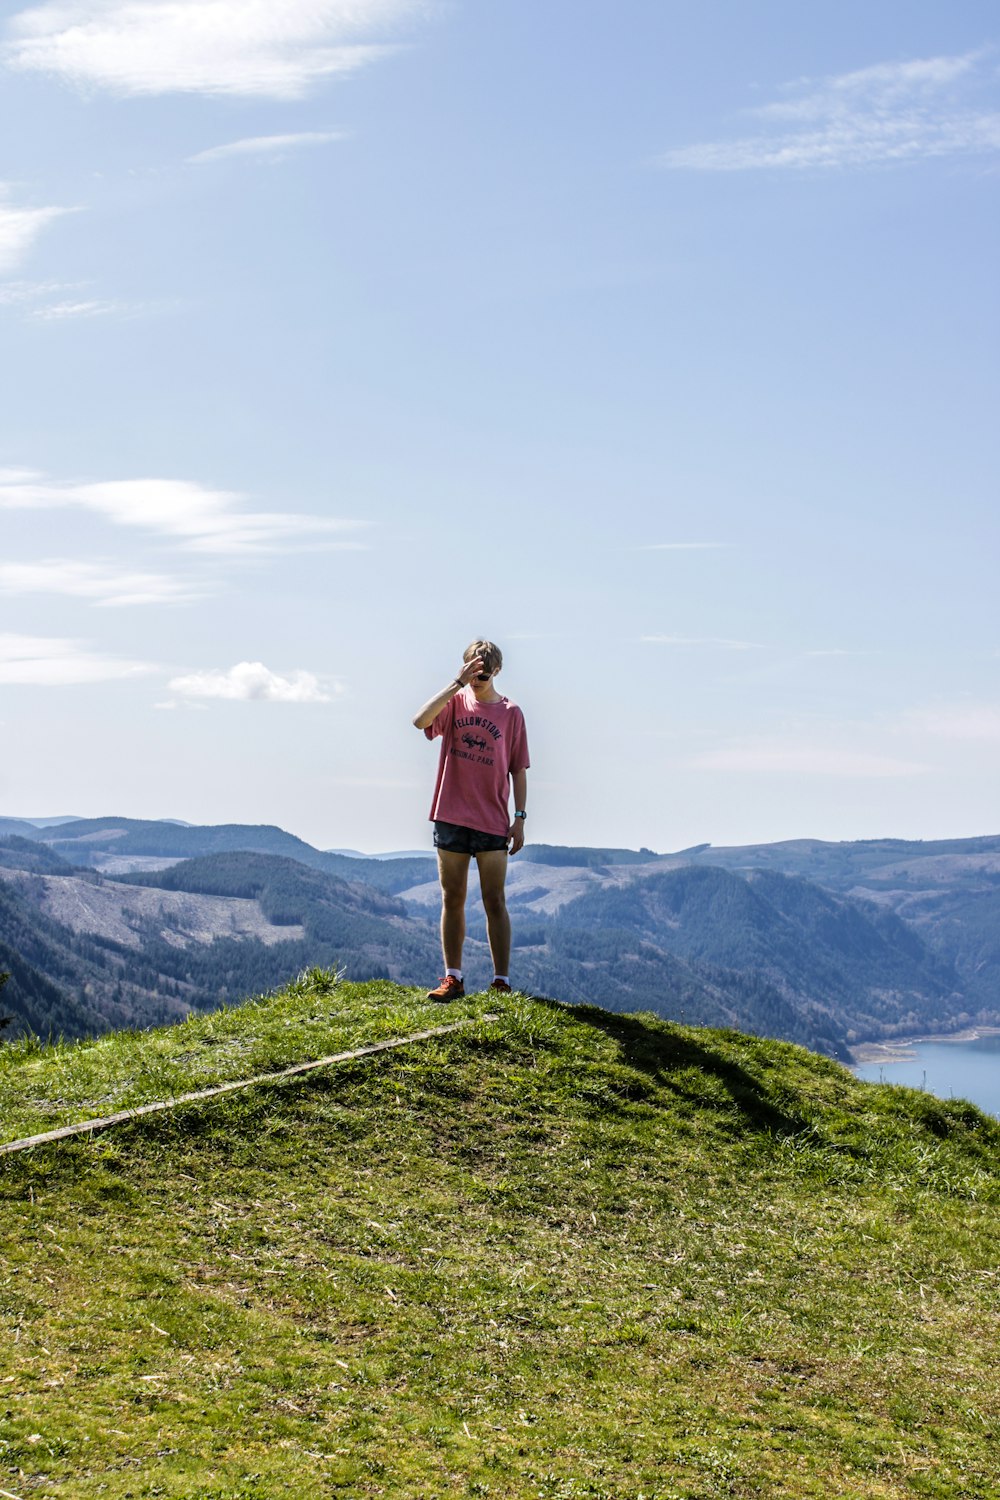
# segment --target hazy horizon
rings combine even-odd
[[[425,853],[430,857],[434,856],[429,823],[426,842],[423,846],[365,849],[320,843],[301,831],[263,820],[230,820],[248,826],[276,826],[322,851],[364,857],[383,858],[394,854],[404,856]],[[636,850],[647,848],[657,855],[676,855],[697,847],[729,848],[774,843],[809,841],[853,843],[867,840],[818,840],[816,835],[803,834],[780,840],[724,841],[695,840],[692,844],[673,848],[653,849],[648,842],[630,845],[621,844],[581,845],[575,841],[580,847],[629,848]],[[35,826],[54,826],[75,821],[88,821],[94,818],[126,818],[126,814],[48,815],[29,817],[4,811],[0,813],[0,820],[18,818]],[[908,839],[901,835],[890,833],[874,836],[874,842],[883,839],[910,842],[963,841],[1000,837],[1000,833],[941,834],[929,839]],[[187,827],[217,827],[219,820],[201,823],[169,816],[149,815],[143,818],[136,814],[136,820],[165,822]],[[535,842],[551,844],[555,841],[546,839]]]

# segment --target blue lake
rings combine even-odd
[[[945,1099],[955,1097],[969,1100],[988,1113],[1000,1116],[1000,1035],[994,1034],[964,1041],[916,1041],[909,1049],[913,1058],[894,1062],[868,1062],[856,1065],[852,1070],[862,1080],[897,1084],[923,1089]]]

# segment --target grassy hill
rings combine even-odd
[[[146,1034],[119,1034],[69,1049],[18,1042],[0,1051],[2,1138],[467,1015],[468,1031],[0,1161],[4,1256],[0,1272],[0,1488],[16,1495],[194,1500],[479,1496],[508,1500],[703,1500],[754,1496],[982,1500],[1000,1496],[995,1461],[1000,1398],[994,1378],[1000,1299],[995,1250],[1000,1210],[1000,1126],[968,1105],[856,1081],[836,1063],[780,1042],[517,998],[487,1022],[488,995],[443,1011],[395,984],[347,985],[317,972],[276,996]]]

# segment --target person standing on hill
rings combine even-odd
[[[429,739],[442,738],[437,778],[429,817],[433,824],[442,897],[441,934],[445,976],[427,998],[445,1002],[464,996],[463,952],[469,859],[476,857],[494,972],[491,990],[510,992],[509,969],[511,930],[505,899],[506,861],[523,847],[529,757],[524,717],[518,705],[495,691],[494,680],[502,666],[502,651],[489,640],[475,640],[465,649],[462,668],[453,681],[420,709],[412,721]],[[512,784],[515,811],[511,819],[509,805]]]

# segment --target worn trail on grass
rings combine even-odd
[[[86,1133],[95,1133],[117,1124],[127,1123],[144,1116],[199,1102],[231,1092],[255,1086],[274,1083],[305,1073],[457,1031],[480,1022],[497,1020],[496,1014],[487,1014],[428,1029],[400,1038],[392,1038],[321,1058],[293,1065],[274,1072],[256,1075],[124,1110],[108,1116],[90,1119],[41,1133],[0,1144],[0,1156],[17,1153],[40,1145]]]

